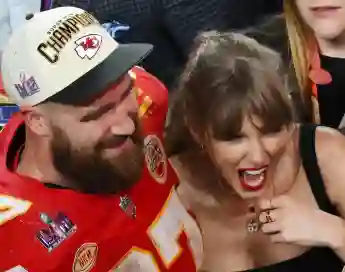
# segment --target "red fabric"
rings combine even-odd
[[[80,271],[106,272],[123,263],[130,251],[147,257],[149,262],[152,257],[157,268],[148,270],[140,259],[141,268],[137,267],[131,270],[136,272],[147,271],[172,271],[181,272],[196,271],[196,267],[186,234],[183,230],[181,221],[179,225],[182,231],[175,234],[180,249],[174,260],[167,265],[148,232],[152,226],[156,226],[167,209],[168,199],[172,199],[174,195],[174,186],[177,182],[177,177],[164,155],[164,160],[152,161],[165,163],[167,178],[165,183],[161,184],[152,176],[152,164],[147,164],[143,171],[141,180],[128,192],[128,196],[136,206],[137,212],[136,220],[127,215],[119,206],[121,194],[107,197],[83,194],[67,189],[56,189],[48,188],[38,181],[9,171],[6,166],[6,160],[13,137],[23,123],[21,114],[15,114],[1,134],[0,141],[0,204],[9,199],[23,201],[28,201],[32,204],[25,213],[19,214],[11,220],[4,220],[4,211],[0,205],[0,250],[0,271],[5,271],[20,264],[29,271],[42,272]],[[136,76],[136,85],[143,91],[138,98],[148,96],[152,101],[152,106],[149,113],[142,118],[145,135],[153,134],[161,139],[167,107],[168,92],[157,79],[143,71],[134,69]],[[77,227],[76,232],[50,252],[40,243],[36,236],[41,229],[46,229],[48,225],[43,223],[40,219],[40,213],[47,213],[53,220],[58,212],[63,212]],[[84,243],[96,243],[98,250],[97,256],[89,252],[83,257],[76,252]],[[170,221],[166,220],[167,227],[171,228]],[[173,218],[179,213],[173,213]],[[93,260],[95,266],[91,269]],[[81,264],[85,266],[81,271]]]
[[[142,69],[135,66],[132,70],[136,78],[135,82],[135,86],[137,89],[138,94],[139,110],[139,115],[141,112],[141,119],[143,120],[145,132],[148,134],[151,133],[157,133],[162,136],[164,129],[165,124],[165,120],[168,110],[168,92],[164,85],[156,78]]]
[[[3,86],[1,74],[0,75],[0,94],[5,94]]]
[[[309,73],[309,77],[312,82],[312,95],[316,97],[317,99],[318,95],[318,92],[317,85],[324,85],[328,84],[332,82],[332,78],[329,72],[323,69],[322,70],[319,52],[319,49],[316,42],[310,42],[309,45],[309,58],[311,66],[310,69]]]

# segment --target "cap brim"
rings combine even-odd
[[[111,84],[115,82],[130,69],[142,60],[152,51],[153,47],[151,44],[120,44],[118,48],[105,59],[105,60],[61,91],[42,102],[52,102],[71,105],[81,105],[88,101],[102,92]]]

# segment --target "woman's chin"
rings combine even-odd
[[[335,40],[339,37],[344,35],[344,31],[345,32],[343,28],[338,28],[331,25],[330,26],[326,26],[322,25],[323,26],[315,30],[315,34],[319,39],[329,41]]]
[[[249,185],[244,183],[239,180],[238,181],[235,186],[233,183],[233,188],[238,195],[240,197],[245,200],[250,199],[257,198],[261,196],[262,196],[263,193],[265,188],[265,182],[263,182],[259,184],[255,184]]]

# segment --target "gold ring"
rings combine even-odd
[[[267,211],[266,214],[266,223],[270,223],[274,222],[274,221],[271,216],[270,213],[270,211]]]

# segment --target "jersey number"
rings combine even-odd
[[[0,226],[13,219],[27,212],[32,204],[31,202],[19,199],[6,195],[1,195],[0,193]]]
[[[197,225],[187,212],[180,201],[175,191],[173,190],[160,213],[148,229],[147,233],[155,246],[166,268],[169,269],[183,251],[179,243],[179,239],[182,233],[184,232],[188,238],[189,243],[189,247],[194,256],[196,262],[196,266],[199,267],[201,263],[202,247],[200,234]],[[132,248],[131,250],[112,271],[145,272],[160,272],[157,264],[153,256],[150,252],[137,248]]]

